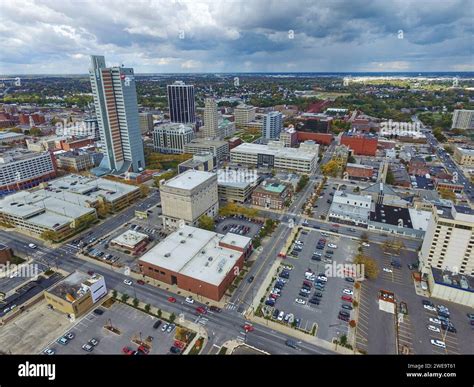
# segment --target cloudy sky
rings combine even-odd
[[[92,54],[105,55],[108,64],[114,65],[122,63],[135,69],[136,73],[186,72],[361,71],[473,71],[474,2],[470,0],[327,0],[216,0],[100,1],[46,0],[42,1],[0,0],[0,74],[63,74],[86,73],[89,66],[88,56]]]

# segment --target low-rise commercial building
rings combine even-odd
[[[435,187],[438,192],[439,192],[444,190],[453,192],[459,194],[463,192],[464,188],[463,184],[454,182],[452,180],[435,178],[437,179],[434,179],[435,183]]]
[[[103,276],[96,274],[92,276],[79,272],[74,272],[44,292],[44,296],[46,300],[54,309],[69,315],[71,318],[77,318],[85,314],[101,299],[107,294],[106,284]]]
[[[160,189],[162,209],[163,226],[167,229],[175,229],[184,224],[189,225],[197,225],[199,219],[203,214],[214,218],[218,212],[218,195],[217,174],[208,172],[193,170],[188,170],[161,184]]]
[[[474,277],[469,275],[464,275],[432,267],[427,272],[425,278],[424,278],[428,284],[428,289],[432,298],[434,298],[451,302],[474,308]]]
[[[256,167],[261,167],[274,168],[278,170],[292,171],[309,174],[314,172],[317,164],[319,151],[319,145],[311,141],[307,141],[301,144],[299,148],[291,148],[285,147],[283,142],[278,141],[270,141],[267,145],[248,143],[244,143],[231,150],[231,162],[233,163]]]
[[[340,144],[347,146],[357,155],[375,156],[377,151],[378,138],[373,136],[362,135],[352,134],[345,134],[341,136]]]
[[[184,152],[191,154],[199,154],[205,152],[209,152],[216,157],[218,161],[224,160],[228,158],[229,154],[229,143],[226,141],[215,140],[199,139],[195,139],[187,143],[184,147]]]
[[[281,210],[285,207],[285,203],[290,199],[293,191],[289,185],[278,181],[270,180],[266,180],[259,185],[252,193],[252,204],[258,206],[265,208],[272,209]]]
[[[371,209],[371,203],[372,199],[370,195],[355,195],[347,193],[344,191],[335,191],[332,203],[328,213],[328,219],[333,222],[359,226],[360,227],[367,227]]]
[[[140,196],[140,189],[134,186],[104,179],[97,179],[76,175],[67,175],[62,178],[54,180],[44,184],[43,188],[30,191],[24,191],[9,195],[0,200],[0,220],[17,228],[22,231],[39,237],[46,231],[54,232],[55,239],[60,240],[74,233],[76,229],[82,227],[84,222],[88,223],[97,219],[97,209],[102,207],[111,212],[120,210],[137,200]]]
[[[453,156],[456,162],[461,165],[472,166],[474,165],[474,149],[463,148],[459,147],[455,147]]]
[[[140,258],[138,262],[141,272],[147,276],[193,293],[201,297],[205,297],[216,301],[220,300],[243,266],[245,260],[250,254],[252,250],[251,238],[231,233],[223,235],[210,231],[188,226],[184,226],[171,234]]]
[[[217,171],[218,181],[218,192],[219,198],[231,202],[244,203],[249,199],[253,191],[260,181],[259,177],[255,170],[238,169],[236,170],[227,168],[229,169],[221,169]]]
[[[85,171],[90,169],[95,166],[94,160],[90,154],[86,152],[81,152],[76,150],[59,154],[56,156],[57,166],[58,168],[66,171],[75,172]]]
[[[373,167],[364,165],[351,163],[347,163],[345,172],[346,172],[348,177],[350,178],[363,179],[369,179],[373,177],[374,171]]]
[[[149,241],[148,235],[132,230],[128,230],[116,237],[110,241],[110,245],[121,250],[128,251],[133,253],[137,253],[145,248]]]
[[[184,162],[178,165],[178,173],[182,173],[188,170],[212,171],[217,165],[217,159],[212,153],[208,152],[202,152],[204,153],[194,154],[192,159],[187,160]]]

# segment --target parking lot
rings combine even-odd
[[[155,330],[153,327],[154,323],[159,319],[122,303],[116,302],[108,308],[101,307],[105,312],[100,316],[90,312],[82,318],[73,326],[63,333],[63,335],[70,332],[76,336],[65,345],[59,344],[56,339],[46,347],[52,349],[58,354],[89,354],[81,347],[92,339],[96,339],[98,343],[92,350],[92,354],[119,354],[123,353],[123,348],[127,347],[132,350],[136,350],[139,346],[132,340],[139,340],[149,344],[150,350],[150,354],[164,354],[168,353],[174,341],[176,329],[169,333],[162,331],[163,324]],[[110,325],[119,330],[119,334],[114,333],[104,328],[105,325]]]
[[[252,238],[258,233],[262,226],[262,224],[258,222],[252,221],[245,218],[237,215],[238,216],[219,219],[216,222],[216,232],[221,234],[225,234],[233,230],[233,232],[242,235]]]
[[[312,230],[305,230],[296,238],[303,243],[297,256],[288,255],[284,264],[293,267],[289,271],[289,275],[276,300],[272,312],[276,318],[283,311],[283,322],[290,315],[288,319],[293,320],[291,313],[297,321],[297,325],[302,329],[311,331],[312,325],[317,324],[317,337],[330,341],[335,338],[348,334],[348,322],[352,317],[353,310],[350,301],[344,301],[340,298],[344,295],[351,297],[351,295],[342,293],[346,288],[348,293],[353,292],[353,283],[345,280],[344,276],[339,273],[331,273],[327,271],[328,267],[337,267],[333,265],[350,263],[354,254],[357,250],[357,243],[350,238],[344,237],[334,234],[327,234]],[[303,281],[314,282],[306,296],[302,293]],[[322,289],[318,284],[318,274],[325,274],[326,280]],[[316,247],[321,237],[327,240],[322,250]],[[341,320],[338,315],[341,311],[349,317]],[[315,252],[321,254],[320,260],[312,259]],[[313,298],[318,298],[319,304],[310,302]],[[346,305],[347,309],[342,308],[342,304]],[[271,285],[274,287],[278,279]],[[315,297],[316,293],[320,293],[319,297]],[[332,244],[338,247],[328,247]],[[311,278],[311,273],[315,274]]]
[[[439,323],[430,322],[429,318],[437,318],[437,313],[424,308],[421,300],[429,300],[416,294],[411,271],[407,266],[417,260],[415,251],[402,250],[396,256],[383,253],[378,244],[373,244],[368,248],[364,248],[364,253],[369,255],[378,261],[380,270],[378,278],[374,280],[367,280],[362,282],[357,329],[357,347],[371,354],[393,354],[397,353],[424,354],[463,354],[474,353],[474,326],[470,325],[466,314],[474,311],[460,305],[434,299],[429,299],[436,305],[441,304],[448,307],[451,315],[450,319],[453,323],[457,332],[444,331]],[[401,302],[406,303],[408,312],[400,321],[395,315],[379,310],[378,293],[383,289],[394,293],[398,308]],[[445,342],[447,348],[440,348],[430,343],[433,338]],[[392,267],[391,262],[394,258],[401,263],[401,268]],[[439,328],[439,332],[429,330],[429,324]]]
[[[129,254],[122,250],[110,245],[111,240],[122,234],[128,230],[133,230],[141,233],[147,235],[150,241],[146,247],[146,250],[148,250],[167,236],[162,230],[162,224],[160,216],[162,209],[156,206],[147,210],[148,216],[146,219],[136,218],[129,222],[122,225],[116,229],[106,238],[101,239],[89,238],[76,239],[69,243],[69,245],[77,248],[84,247],[87,254],[91,257],[103,260],[111,264],[115,263],[129,266],[134,268],[136,264],[136,259],[145,252],[143,251],[137,255]],[[86,242],[89,246],[85,247]]]

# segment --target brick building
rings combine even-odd
[[[141,271],[144,275],[171,285],[177,285],[179,288],[216,301],[221,299],[243,266],[245,260],[250,254],[252,250],[251,238],[227,232],[226,236],[217,233],[189,226],[184,226],[171,234],[141,257],[138,262]]]
[[[352,135],[346,134],[341,136],[341,144],[348,146],[356,155],[375,156],[377,151],[378,139],[377,137],[360,135]]]

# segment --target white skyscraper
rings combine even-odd
[[[265,115],[263,121],[262,134],[263,138],[270,139],[279,139],[280,133],[283,127],[283,120],[281,112],[274,111]]]
[[[217,104],[214,98],[207,98],[205,99],[204,118],[204,125],[203,130],[205,138],[206,137],[216,138],[220,138],[222,135],[219,130],[218,119]]]

